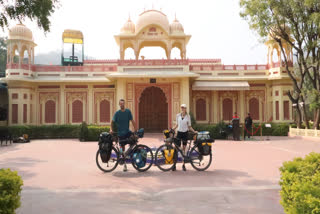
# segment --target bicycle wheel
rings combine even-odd
[[[211,152],[210,155],[201,155],[201,154],[198,149],[197,145],[195,145],[191,150],[189,154],[190,162],[193,168],[199,171],[204,171],[209,168],[210,164],[211,165],[212,160],[212,156]]]
[[[142,172],[146,171],[152,166],[153,162],[153,155],[152,151],[148,146],[144,145],[137,145],[132,152],[131,155],[132,164],[133,166],[137,171]]]
[[[111,150],[110,160],[109,158],[108,162],[103,162],[101,157],[100,150],[99,148],[96,154],[96,163],[99,169],[103,171],[104,172],[110,172],[114,170],[117,167],[119,158],[119,154],[117,150],[117,149],[112,146],[112,152]],[[104,152],[103,150],[102,152]]]
[[[157,150],[155,156],[155,163],[160,170],[165,171],[170,171],[175,166],[177,161],[177,157],[178,151],[171,145],[161,145]]]

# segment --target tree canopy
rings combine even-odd
[[[50,31],[50,21],[49,16],[54,12],[58,5],[59,0],[16,0],[12,1],[4,0],[0,0],[0,6],[1,10],[0,17],[0,26],[3,28],[8,27],[11,20],[15,20],[21,22],[28,18],[33,21],[37,21],[38,26],[46,32]]]
[[[319,128],[320,116],[320,105],[319,101],[320,95],[320,11],[320,0],[240,0],[240,6],[242,10],[239,14],[248,21],[250,28],[256,31],[262,39],[266,40],[268,36],[275,40],[279,45],[286,64],[286,68],[294,86],[294,90],[288,92],[290,100],[295,104],[304,103],[308,93],[310,92],[311,106],[315,113],[314,117],[315,123],[315,127]],[[295,71],[289,66],[287,57],[284,48],[285,43],[290,45],[293,49],[295,53],[297,65]],[[306,113],[306,108],[304,104],[301,109]],[[309,123],[306,117],[305,122],[308,128]],[[299,113],[299,104],[297,110]],[[307,85],[307,90],[305,90]]]

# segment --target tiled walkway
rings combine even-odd
[[[283,162],[299,156],[304,156],[312,151],[320,152],[320,142],[283,137],[279,137],[266,141],[242,141],[238,142],[226,141],[216,141],[213,147],[213,163],[206,172],[197,172],[188,164],[186,172],[181,171],[181,165],[178,165],[176,172],[162,172],[156,167],[152,167],[148,172],[139,173],[130,166],[128,172],[122,172],[121,166],[111,173],[103,173],[96,167],[95,156],[98,146],[96,142],[80,142],[76,140],[35,140],[28,144],[16,144],[0,147],[0,168],[10,168],[18,171],[24,181],[24,186],[22,194],[22,205],[17,213],[106,213],[245,213],[284,213],[279,203],[278,184],[280,176],[278,169]],[[162,134],[146,134],[140,143],[153,147],[162,145]]]

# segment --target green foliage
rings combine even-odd
[[[110,127],[108,126],[97,126],[91,125],[89,126],[88,127],[88,139],[87,137],[86,141],[98,141],[99,135],[103,132],[108,132],[110,131]]]
[[[28,18],[33,21],[34,21],[38,24],[39,28],[43,28],[45,32],[48,32],[50,27],[50,22],[49,17],[53,14],[57,7],[59,0],[22,0],[8,1],[0,0],[1,9],[0,18],[0,27],[4,28],[4,27],[9,25],[9,21],[12,20],[19,21],[20,23],[26,19],[24,18]]]
[[[88,127],[86,122],[82,122],[81,126],[80,124],[79,140],[82,141],[86,141],[84,140],[88,139]]]
[[[313,214],[320,213],[320,153],[311,153],[304,158],[296,158],[292,161],[284,162],[282,167],[280,169],[281,173],[281,177],[280,181],[281,189],[280,193],[281,197],[281,203],[286,213],[294,214],[307,213]]]
[[[23,183],[22,179],[21,178],[17,173],[16,171],[12,171],[9,169],[0,169],[0,213],[3,214],[14,214],[16,209],[19,208],[21,204],[20,199],[20,193],[22,189]]]
[[[262,135],[265,136],[288,136],[289,128],[289,124],[285,123],[271,123],[271,128],[266,128],[264,123],[261,124],[262,131]],[[226,138],[222,135],[221,130],[223,130],[226,128],[226,124],[223,122],[219,122],[221,123],[210,125],[200,124],[196,124],[193,128],[198,131],[208,131],[210,132],[210,136],[214,138],[215,139],[222,139]],[[258,128],[260,124],[254,124],[254,127],[253,132],[255,132],[256,128]],[[260,129],[253,135],[256,136],[260,136]],[[244,130],[245,129],[241,128],[241,136],[242,134]]]
[[[7,51],[6,38],[2,37],[0,37],[0,77],[4,77],[5,75],[6,66],[7,62]]]
[[[189,112],[190,117],[191,121],[191,125],[192,127],[196,125],[196,121],[194,116],[192,112]]]
[[[7,129],[8,129],[10,134],[14,137],[19,137],[23,135],[24,134],[28,134],[30,139],[49,139],[70,138],[77,138],[79,137],[80,127],[79,125],[50,125],[46,126],[16,126],[4,127],[0,127],[0,130]]]

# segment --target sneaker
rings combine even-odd
[[[125,163],[123,170],[123,172],[127,172],[127,167]]]
[[[174,165],[172,169],[172,171],[176,171],[176,165]]]
[[[185,165],[182,165],[183,172],[184,171],[186,171],[186,169]]]

